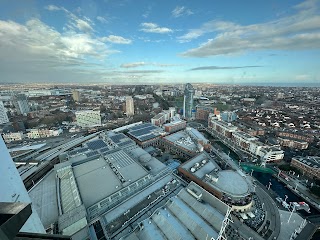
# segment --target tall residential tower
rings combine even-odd
[[[131,96],[127,96],[126,99],[126,112],[127,116],[131,116],[134,115],[134,105],[133,98]]]
[[[195,89],[193,87],[190,83],[187,83],[185,86],[184,95],[183,112],[183,117],[187,119],[190,119],[192,116],[193,102],[193,98],[195,93]]]

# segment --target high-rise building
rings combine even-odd
[[[8,115],[7,117],[7,112],[2,101],[0,101],[0,124],[6,123],[9,122]]]
[[[0,150],[1,158],[0,177],[1,187],[0,202],[5,202],[9,203],[18,202],[25,203],[27,204],[32,202],[25,187],[18,171],[1,136],[0,138]],[[36,211],[32,205],[32,213],[31,215],[23,226],[21,230],[22,232],[45,233],[45,230]],[[2,236],[1,231],[0,232],[0,236]]]
[[[18,113],[18,114],[22,114],[24,115],[31,111],[28,104],[26,95],[22,94],[18,94],[13,97],[13,103]]]
[[[81,101],[81,96],[79,91],[77,90],[73,90],[72,93],[72,97],[74,101],[79,102]]]
[[[92,127],[101,126],[101,120],[100,111],[98,110],[81,110],[83,111],[79,111],[75,112],[76,118],[76,122],[78,126],[83,127]]]
[[[188,82],[185,86],[184,95],[183,112],[183,114],[184,118],[188,119],[192,118],[193,101],[194,93],[195,95],[195,90],[191,84],[189,83]]]
[[[134,105],[133,98],[131,96],[127,96],[126,99],[126,112],[127,116],[131,116],[134,115]]]

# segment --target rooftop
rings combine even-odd
[[[301,163],[310,167],[320,169],[320,157],[314,156],[307,156],[305,157],[294,157],[291,159],[301,162]]]
[[[221,170],[219,166],[215,162],[207,153],[203,152],[185,163],[181,165],[181,168],[189,172],[195,176],[208,184],[212,187],[235,197],[241,197],[245,196],[250,192],[250,188],[248,182],[238,172],[231,170]]]
[[[163,138],[175,145],[179,146],[188,150],[189,151],[195,152],[198,150],[197,146],[192,140],[188,134],[184,131],[180,131],[173,134],[171,134]]]
[[[136,139],[142,142],[155,138],[159,136],[164,132],[162,128],[156,126],[151,124],[152,123],[142,123],[142,124],[129,128],[129,130],[128,134],[135,138]]]
[[[136,228],[133,232],[124,238],[127,240],[136,239],[140,240],[155,239],[205,239],[212,238],[217,239],[222,225],[222,222],[228,212],[229,207],[197,185],[195,183],[191,182],[188,187],[181,190],[179,192],[176,196],[170,198],[164,206],[158,209],[148,218],[139,223],[140,228]],[[200,202],[191,193],[195,187],[202,195],[204,201]]]

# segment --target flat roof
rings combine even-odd
[[[48,174],[39,182],[28,192],[30,197],[32,201],[32,204],[39,216],[41,221],[45,228],[50,227],[50,224],[55,223],[58,219],[58,210],[56,182],[56,175],[55,171],[52,171]]]
[[[145,123],[129,128],[129,132],[127,134],[131,135],[132,136],[138,140],[142,142],[145,141],[155,138],[161,135],[162,132],[164,132],[162,128],[156,126],[151,124],[152,123]]]
[[[88,207],[116,192],[123,188],[124,183],[134,182],[148,174],[146,170],[142,167],[123,150],[119,149],[119,150],[105,155],[105,159],[101,157],[81,164],[73,167],[74,174],[76,179],[81,197],[85,206]],[[91,186],[94,182],[94,187]]]
[[[103,159],[98,158],[98,159],[87,162],[73,167],[73,170],[76,180],[82,201],[85,206],[88,207],[118,190],[116,187],[117,186],[121,188],[121,183],[119,179],[115,175],[112,170],[108,167],[106,161]]]
[[[180,131],[169,135],[165,137],[164,138],[168,141],[176,145],[186,149],[190,151],[194,152],[198,150],[197,146],[190,137],[185,131]]]
[[[316,168],[320,169],[320,157],[316,156],[308,156],[304,157],[293,157],[292,159],[296,160],[310,167],[315,168]]]

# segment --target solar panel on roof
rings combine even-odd
[[[82,149],[77,149],[69,152],[69,155],[76,155],[77,154],[86,152],[88,149],[89,148],[80,148]]]
[[[130,131],[132,131],[140,129],[145,128],[149,126],[154,126],[150,123],[143,123],[145,124],[141,124],[137,126],[135,126],[131,128],[130,127]]]
[[[118,143],[118,146],[122,147],[123,146],[128,145],[133,143],[133,141],[129,140],[121,143]]]
[[[93,152],[86,153],[87,158],[88,157],[91,157],[97,155],[98,155],[100,154],[96,151],[91,151]]]
[[[95,150],[106,147],[108,146],[103,142],[105,141],[99,140],[93,140],[95,141],[87,142],[88,149],[89,148],[93,150]]]
[[[127,136],[125,136],[125,135],[121,133],[122,134],[118,134],[110,137],[110,139],[116,143],[117,143],[121,142],[119,141],[125,138],[127,138]]]

